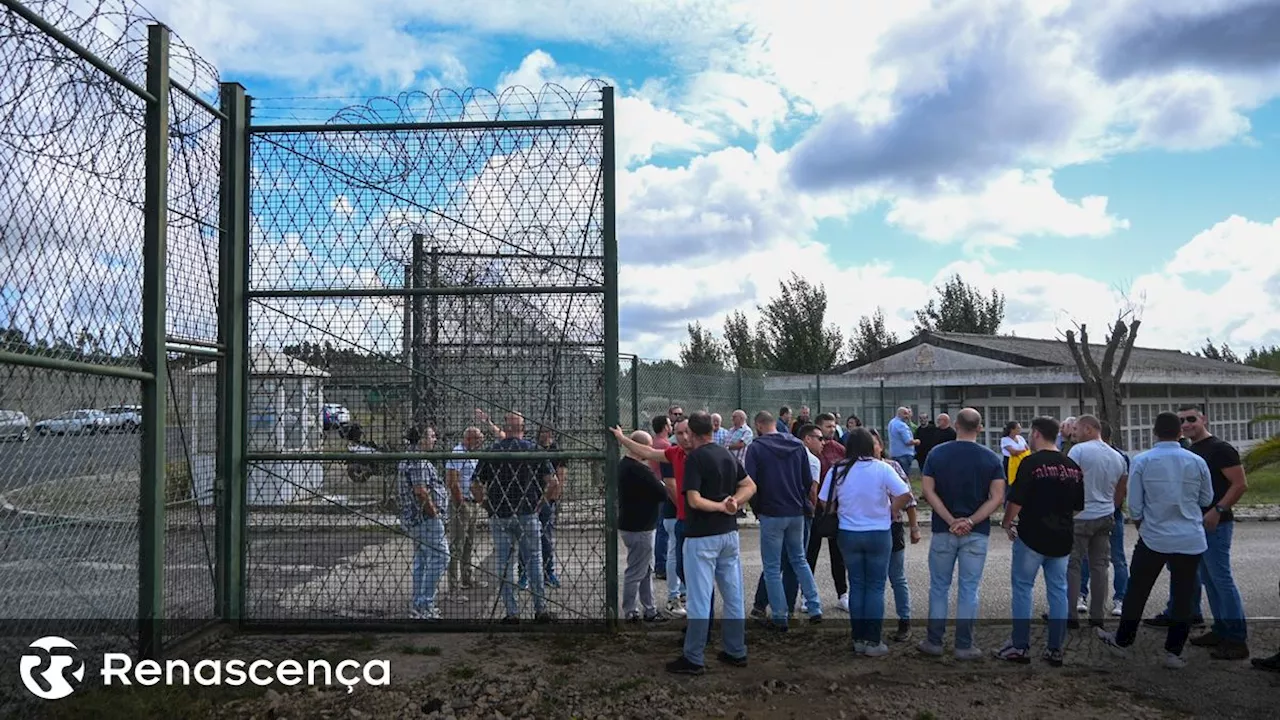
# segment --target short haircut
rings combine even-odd
[[[754,423],[759,424],[765,424],[775,422],[774,416],[769,412],[765,410],[761,410],[754,416]]]
[[[422,434],[418,427],[414,426],[410,426],[405,432],[403,436],[404,440],[411,444],[416,444],[421,440]]]
[[[785,416],[790,415],[791,411],[790,407],[785,405],[780,408],[778,415],[779,418]]]
[[[851,430],[845,442],[847,459],[858,459],[875,457],[875,440],[871,433],[865,428],[856,428]]]
[[[982,416],[975,408],[965,408],[958,412],[954,420],[957,430],[969,433],[974,433],[979,432],[982,426]]]
[[[713,425],[709,413],[702,411],[694,411],[687,419],[689,431],[693,434],[699,436],[703,436],[710,435],[713,431]]]
[[[670,427],[670,419],[665,415],[659,415],[652,418],[651,422],[651,426],[655,434],[660,434]]]
[[[1205,413],[1198,404],[1187,404],[1179,407],[1177,412],[1186,412],[1193,411],[1202,415]]]
[[[1041,437],[1049,441],[1055,441],[1060,431],[1060,426],[1057,420],[1051,417],[1041,416],[1032,420],[1031,425],[1031,429],[1040,434]]]
[[[807,423],[800,426],[800,427],[796,433],[796,436],[803,440],[816,430],[820,432],[820,428],[815,424],[811,423]]]
[[[1083,427],[1093,429],[1101,432],[1101,421],[1095,416],[1090,414],[1086,414],[1076,418],[1076,424]]]
[[[1181,433],[1181,423],[1177,413],[1171,412],[1160,412],[1155,419],[1153,430],[1154,434],[1159,441],[1177,441]]]
[[[815,423],[821,423],[829,421],[833,422],[837,421],[835,417],[832,413],[827,413],[825,412],[818,415],[815,419]]]

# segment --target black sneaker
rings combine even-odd
[[[909,620],[899,620],[896,632],[892,634],[891,639],[895,642],[906,642],[911,636],[911,624]]]
[[[748,663],[747,657],[736,657],[729,654],[725,651],[721,650],[717,655],[717,659],[722,663],[740,668],[747,667]]]
[[[1263,658],[1255,658],[1250,661],[1253,668],[1274,672],[1280,672],[1280,652],[1271,656]]]
[[[1190,639],[1189,643],[1194,646],[1199,647],[1212,648],[1220,646],[1223,642],[1222,638],[1212,631],[1206,633]]]
[[[660,613],[655,613],[644,617],[644,622],[649,623],[664,623],[669,621],[668,617]]]
[[[1144,624],[1150,627],[1165,628],[1172,626],[1172,619],[1163,613],[1161,613],[1151,618],[1143,619],[1143,624]]]
[[[668,578],[665,572],[663,573],[655,573],[653,577],[655,579],[664,581]]]
[[[785,633],[789,631],[789,625],[781,624],[775,622],[771,619],[757,619],[756,624],[761,628],[772,632]]]
[[[811,624],[821,624],[824,619],[823,615],[819,613],[820,614],[810,615],[808,618],[808,622]]]
[[[546,611],[535,614],[535,623],[544,624],[554,623],[558,618],[556,614]]]
[[[507,615],[501,620],[501,624],[506,625],[516,625],[520,624],[520,617],[517,615]]]
[[[705,673],[705,666],[693,664],[683,654],[679,658],[666,664],[665,668],[667,672],[674,674],[695,675],[701,675]]]
[[[1048,664],[1053,667],[1062,667],[1064,664],[1064,652],[1061,650],[1047,650],[1043,654],[1042,659]]]

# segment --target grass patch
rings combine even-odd
[[[472,666],[463,664],[450,667],[447,672],[452,678],[460,680],[468,680],[474,678],[478,673],[478,669]]]
[[[1272,465],[1247,474],[1248,489],[1241,501],[1241,505],[1263,505],[1280,504],[1280,466]]]
[[[397,652],[403,655],[413,655],[434,657],[442,655],[441,648],[434,646],[416,646],[407,644],[397,647]]]
[[[378,641],[376,636],[371,634],[364,634],[342,641],[342,646],[350,650],[368,652],[376,649],[378,645]]]
[[[562,650],[558,650],[549,655],[548,662],[554,665],[563,666],[575,665],[582,662],[581,655],[578,653]]]

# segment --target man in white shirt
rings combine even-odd
[[[455,591],[463,589],[482,588],[487,584],[474,578],[472,560],[478,515],[483,502],[483,488],[472,481],[478,462],[474,459],[451,459],[445,463],[446,473],[446,484],[453,499],[453,510],[448,526],[450,545],[453,550],[448,568],[449,587]],[[463,434],[462,442],[453,448],[453,453],[468,453],[480,450],[484,441],[484,435],[478,427],[468,427]],[[465,603],[467,598],[454,593],[453,600]]]
[[[1115,524],[1114,512],[1123,504],[1127,490],[1127,478],[1124,460],[1114,449],[1102,440],[1101,422],[1094,415],[1083,415],[1076,419],[1073,444],[1067,456],[1082,468],[1085,491],[1085,509],[1076,516],[1074,524],[1074,543],[1068,567],[1068,598],[1079,598],[1083,560],[1089,558],[1091,578],[1107,578],[1110,555],[1110,537]],[[1106,612],[1107,590],[1105,582],[1094,582],[1088,607],[1090,626],[1102,627]]]

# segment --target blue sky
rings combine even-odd
[[[1009,299],[1008,332],[1049,337],[1077,322],[1105,323],[1125,298],[1141,307],[1144,344],[1192,350],[1207,336],[1239,347],[1280,341],[1280,52],[1271,33],[1280,27],[1280,5],[1269,1],[975,0],[831,3],[742,0],[610,2],[591,0],[493,0],[483,3],[416,2],[412,0],[159,0],[148,6],[200,52],[258,97],[358,96],[447,87],[559,84],[575,89],[589,77],[618,85],[619,193],[623,349],[649,356],[672,356],[692,320],[718,328],[732,310],[754,311],[793,270],[828,287],[831,320],[847,330],[860,316],[881,307],[902,337],[931,287],[955,271],[982,288],[999,287]],[[262,102],[263,118],[321,117],[344,101]]]

